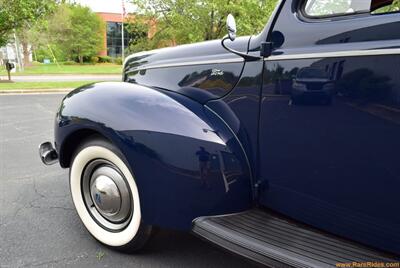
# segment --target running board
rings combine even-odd
[[[367,262],[396,263],[400,262],[397,258],[386,254],[314,229],[310,227],[296,223],[260,209],[254,209],[238,214],[198,218],[193,221],[193,227],[192,231],[197,235],[209,241],[235,253],[251,259],[259,263],[273,267],[338,267],[337,264],[342,263],[363,263]]]

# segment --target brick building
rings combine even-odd
[[[106,29],[104,32],[104,37],[103,48],[99,55],[102,56],[120,57],[122,54],[122,21],[123,19],[121,13],[115,13],[97,12],[98,16],[104,21],[106,25]],[[124,35],[124,40],[125,49],[129,45],[130,39],[129,35],[125,28]],[[149,39],[154,34],[155,30],[155,23],[151,23],[150,31],[149,31],[148,35]],[[132,16],[131,14],[127,16]],[[127,18],[125,18],[126,23]],[[133,18],[129,18],[130,20]]]

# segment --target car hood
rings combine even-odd
[[[142,52],[131,55],[125,60],[124,67],[124,75],[127,72],[139,70],[145,70],[149,68],[164,67],[168,67],[169,65],[184,64],[187,62],[196,62],[200,63],[209,61],[220,60],[228,60],[237,58],[239,57],[224,49],[221,45],[221,40],[212,40],[214,41],[209,41],[174,47],[158,49],[150,51]],[[234,42],[227,41],[227,46],[242,52],[247,52],[250,36],[237,38]]]

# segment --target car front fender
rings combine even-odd
[[[63,100],[56,119],[55,134],[56,148],[60,157],[60,162],[63,167],[69,167],[65,152],[72,146],[76,146],[81,137],[75,139],[76,143],[67,143],[70,136],[87,131],[98,133],[109,140],[120,149],[134,176],[139,189],[143,219],[148,224],[178,229],[189,229],[195,217],[239,212],[249,208],[252,204],[252,196],[250,178],[250,170],[242,147],[226,123],[203,105],[179,94],[162,91],[130,83],[98,83],[79,88],[68,94]]]

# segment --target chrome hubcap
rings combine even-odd
[[[111,217],[119,212],[121,205],[121,196],[119,190],[117,186],[112,179],[106,176],[102,175],[92,180],[94,181],[91,186],[91,195],[95,205],[97,209],[103,216],[107,217]]]
[[[107,161],[103,160],[93,160],[87,167],[84,172],[82,179],[82,188],[85,201],[88,210],[96,221],[105,228],[116,231],[123,229],[128,224],[132,214],[133,207],[131,195],[128,185],[125,179],[116,167]]]

